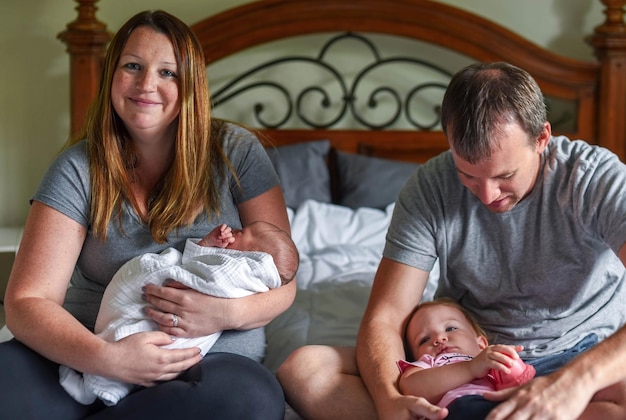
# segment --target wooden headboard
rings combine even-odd
[[[610,148],[626,162],[626,25],[624,21],[624,7],[626,0],[601,0],[605,8],[606,20],[598,25],[588,39],[594,49],[597,60],[588,62],[563,57],[541,48],[500,25],[463,10],[428,0],[362,0],[353,2],[330,0],[260,0],[206,18],[192,25],[204,49],[205,57],[210,64],[248,48],[277,40],[301,35],[321,33],[369,33],[399,36],[437,45],[483,62],[506,61],[525,69],[533,75],[546,95],[576,103],[573,127],[562,133]],[[370,130],[336,129],[296,130],[275,128],[261,131],[277,145],[310,139],[330,138],[336,149],[395,158],[411,155],[411,160],[423,160],[447,148],[447,142],[440,130]],[[96,16],[96,0],[77,0],[78,17],[58,37],[68,45],[70,60],[71,129],[75,133],[84,121],[87,108],[96,92],[103,55],[111,35]]]

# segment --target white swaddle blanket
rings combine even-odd
[[[142,299],[142,287],[147,284],[161,284],[168,279],[173,279],[193,289],[213,296],[227,298],[239,298],[281,286],[280,276],[271,255],[262,252],[250,251],[240,251],[220,248],[199,246],[196,240],[188,239],[183,254],[171,247],[158,254],[145,254],[137,257],[124,264],[115,275],[105,290],[95,326],[95,333],[107,341],[113,342],[135,333],[140,332],[157,330],[157,324],[143,313],[146,303]],[[114,405],[136,386],[95,375],[80,373],[63,364],[60,368],[60,383],[70,395],[82,404],[92,404],[98,397],[107,405]],[[179,338],[165,348],[179,348],[200,347],[202,355],[206,354],[220,336],[220,332],[207,336],[192,338]]]

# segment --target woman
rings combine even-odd
[[[129,20],[114,37],[106,55],[99,92],[89,114],[84,135],[69,144],[48,171],[33,198],[21,246],[13,268],[5,298],[6,323],[17,339],[0,345],[0,411],[8,418],[121,418],[141,416],[147,418],[282,418],[284,406],[283,394],[274,376],[259,364],[264,346],[263,326],[289,306],[295,295],[295,282],[268,292],[238,299],[218,299],[185,288],[175,281],[167,287],[145,286],[146,313],[160,325],[160,331],[135,334],[114,343],[105,342],[92,332],[103,291],[117,269],[129,259],[147,252],[157,253],[170,246],[182,250],[187,237],[201,237],[222,222],[239,229],[261,219],[289,232],[288,218],[278,179],[259,141],[249,132],[232,124],[211,120],[208,86],[201,47],[187,25],[163,11],[140,13]],[[107,409],[100,403],[82,406],[65,393],[58,382],[58,364],[67,365],[79,371],[145,386],[116,405]],[[163,349],[178,337],[192,337],[209,334],[228,329],[204,359],[197,348]]]

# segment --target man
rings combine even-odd
[[[356,415],[360,418],[406,419],[411,418],[516,418],[626,418],[626,318],[626,246],[626,166],[610,151],[578,141],[552,136],[541,91],[529,73],[505,63],[475,64],[460,71],[451,81],[442,104],[442,124],[451,149],[418,168],[404,188],[396,204],[383,255],[360,330],[355,357],[354,349],[314,346],[298,349],[280,368],[278,375],[290,403],[306,417],[330,419]],[[536,367],[538,377],[525,386],[478,397],[462,397],[447,409],[432,406],[423,399],[400,394],[396,361],[405,357],[402,339],[407,318],[422,296],[429,272],[439,257],[441,273],[437,295],[451,297],[470,311],[489,334],[491,342],[525,346],[520,356]]]

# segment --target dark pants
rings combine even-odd
[[[13,340],[0,344],[0,418],[13,419],[136,419],[140,418],[159,419],[284,419],[284,396],[281,388],[273,374],[259,363],[243,356],[227,353],[208,353],[203,360],[176,379],[148,388],[142,388],[124,398],[116,406],[106,407],[100,401],[86,406],[77,402],[65,392],[59,383],[59,365],[48,360],[17,341]]]
[[[555,355],[526,360],[527,363],[533,365],[536,370],[536,376],[542,376],[547,375],[555,371],[580,354],[597,344],[599,338],[594,334],[590,334],[570,349],[564,352]],[[448,406],[449,414],[446,420],[477,420],[484,419],[494,407],[500,403],[487,400],[481,396],[469,395],[458,398]]]

